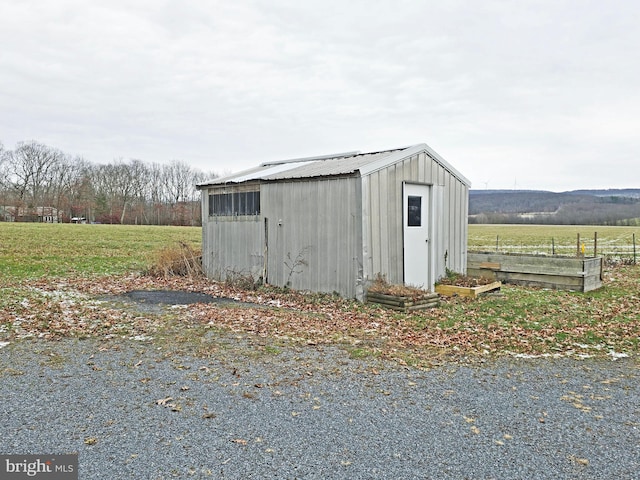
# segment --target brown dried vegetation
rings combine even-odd
[[[388,295],[406,297],[414,299],[422,298],[426,292],[423,290],[416,287],[404,285],[392,284],[388,283],[384,275],[378,274],[375,279],[369,287],[368,290],[370,292]]]
[[[424,366],[452,357],[480,358],[485,355],[523,354],[560,356],[573,355],[611,356],[637,353],[639,348],[640,318],[640,268],[626,266],[607,269],[604,288],[586,294],[509,286],[503,287],[501,295],[475,299],[443,298],[439,308],[404,314],[326,294],[312,294],[264,286],[248,290],[208,280],[201,276],[141,275],[94,277],[44,278],[11,285],[0,285],[0,341],[9,341],[28,336],[50,339],[65,337],[128,338],[142,337],[173,342],[193,342],[199,355],[215,355],[215,349],[202,340],[210,332],[241,334],[260,341],[290,342],[306,345],[334,344],[357,350],[359,355],[371,355]],[[195,304],[161,313],[152,313],[122,306],[113,296],[140,289],[200,292],[245,302],[252,305]]]
[[[155,254],[152,263],[147,272],[149,276],[165,278],[175,276],[192,277],[203,277],[202,260],[202,253],[185,242],[180,241],[173,245],[160,249]]]

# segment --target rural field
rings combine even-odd
[[[472,300],[446,297],[438,308],[411,314],[398,313],[329,295],[307,294],[268,287],[245,290],[236,285],[214,283],[200,277],[171,277],[146,275],[161,249],[170,249],[180,243],[199,248],[201,228],[89,225],[0,223],[0,341],[7,342],[26,336],[53,338],[147,335],[159,342],[172,340],[176,349],[187,345],[204,355],[215,346],[210,331],[244,333],[259,340],[261,351],[276,351],[281,343],[337,344],[354,357],[391,358],[402,363],[429,365],[449,356],[516,355],[597,356],[626,355],[638,352],[640,325],[640,268],[627,264],[608,265],[603,288],[589,293],[575,293],[503,285],[501,293]],[[201,292],[248,302],[256,308],[198,304],[167,313],[137,312],[99,299],[106,295],[116,295],[138,289],[174,289]],[[586,238],[593,233],[593,228],[471,225],[469,231],[470,250],[488,248],[497,236],[501,247],[510,242],[524,251],[526,245],[537,251],[552,238],[570,243],[578,231]],[[628,241],[635,229],[598,227],[598,243],[603,246]]]
[[[201,229],[197,227],[168,227],[72,224],[16,223],[0,223],[0,275],[5,279],[19,279],[81,275],[113,275],[142,270],[152,261],[152,255],[163,247],[181,241],[198,248],[201,242]]]
[[[626,262],[608,262],[602,289],[583,294],[504,285],[500,292],[473,299],[443,297],[439,306],[410,315],[325,294],[308,294],[265,286],[209,282],[191,268],[190,275],[172,275],[200,246],[200,228],[14,224],[0,223],[0,401],[4,415],[0,428],[4,455],[77,453],[79,478],[103,479],[124,478],[166,479],[223,478],[637,478],[639,382],[640,268]],[[204,293],[224,302],[165,305],[135,300],[137,294],[164,299],[184,291],[200,299]],[[499,230],[503,242],[542,244],[550,232],[528,228]],[[490,239],[499,231],[486,227],[485,236]],[[472,226],[470,239],[483,231]]]
[[[578,234],[580,238],[580,243],[585,245],[585,255],[593,256],[595,247],[598,254],[612,260],[632,260],[634,256],[634,242],[640,240],[640,227],[597,226],[511,225],[490,225],[474,224],[469,226],[468,243],[469,251],[497,251],[508,253],[517,253],[572,256],[576,254],[577,248]]]

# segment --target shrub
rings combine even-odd
[[[156,252],[152,264],[147,271],[148,275],[159,277],[184,276],[185,277],[199,277],[203,276],[202,261],[202,256],[201,252],[182,241],[180,241],[171,246],[163,248]]]

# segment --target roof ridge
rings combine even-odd
[[[350,157],[351,156],[355,156],[363,152],[357,151],[351,151],[342,153],[330,154],[317,156],[297,158],[284,160],[279,160],[267,162],[263,162],[260,166],[270,166],[291,163],[297,163],[308,162],[333,159]]]

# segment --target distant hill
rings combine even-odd
[[[566,193],[572,194],[581,195],[591,195],[601,197],[623,197],[640,198],[640,189],[607,189],[605,190],[577,190]]]
[[[606,190],[578,190],[560,193],[545,191],[517,190],[471,190],[469,202],[469,223],[506,223],[618,225],[640,225],[640,189],[608,189]]]

